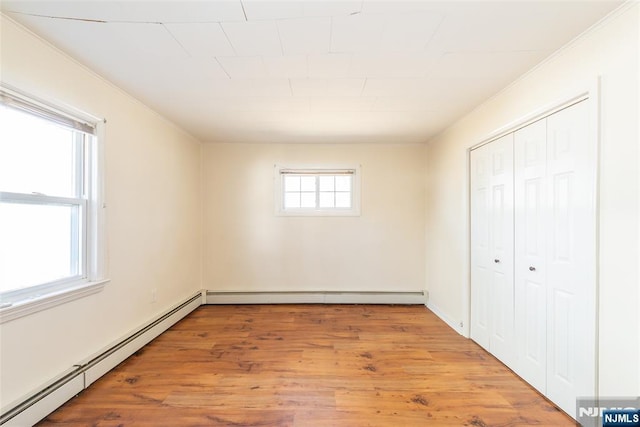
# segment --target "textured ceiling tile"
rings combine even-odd
[[[369,14],[410,14],[428,12],[435,12],[442,13],[456,8],[463,2],[446,0],[442,1],[427,1],[405,0],[393,0],[389,1],[373,0],[362,0],[362,13]]]
[[[238,56],[257,56],[262,55],[267,56],[282,55],[282,50],[275,21],[267,21],[259,22],[245,22],[223,23],[222,27]]]
[[[165,26],[176,39],[186,50],[190,56],[197,57],[230,56],[235,54],[235,53],[219,23],[193,23],[187,24],[181,23],[179,24],[165,24]]]
[[[384,52],[396,53],[403,52],[420,52],[424,50],[443,20],[443,16],[437,13],[426,13],[403,14],[396,14],[388,15],[389,19],[384,29],[379,47],[379,51]]]
[[[362,0],[306,0],[302,2],[303,6],[303,16],[323,17],[345,16],[361,12]]]
[[[375,98],[355,96],[353,97],[326,97],[323,96],[319,97],[311,97],[309,100],[311,111],[371,111]]]
[[[443,20],[443,16],[436,12],[405,13],[392,12],[383,14],[359,14],[333,18],[331,52],[386,53],[420,52],[424,50]]]
[[[303,17],[303,1],[298,1],[284,0],[280,1],[250,0],[241,0],[248,20],[252,21],[263,20],[273,20],[293,18]]]
[[[330,51],[336,53],[374,52],[378,50],[381,42],[384,29],[388,19],[382,15],[369,15],[357,14],[355,15],[342,16],[332,18],[332,33]]]
[[[163,25],[155,24],[130,24],[111,23],[107,24],[95,24],[107,26],[115,37],[117,33],[119,48],[136,54],[161,58],[185,58],[187,54]],[[107,40],[106,43],[111,44],[113,40]],[[116,52],[112,52],[114,56],[119,54]],[[94,54],[100,55],[99,51]]]
[[[397,96],[386,96],[384,97],[377,97],[372,106],[372,111],[427,111],[438,108],[438,102],[434,99],[430,99],[425,97],[407,96],[403,97]]]
[[[121,20],[125,17],[122,2],[74,1],[35,1],[13,0],[3,0],[0,5],[4,12],[14,12],[26,14],[34,14],[43,16],[105,21]]]
[[[209,22],[238,21],[245,20],[240,0],[193,1],[189,0],[173,1],[143,1],[65,0],[61,1],[55,0],[42,1],[2,0],[2,10],[47,16],[81,19],[87,19],[114,22],[169,23],[180,22]]]
[[[350,77],[373,78],[415,78],[424,77],[435,63],[437,58],[430,55],[422,54],[355,54],[352,59],[349,75]]]
[[[245,111],[264,112],[303,112],[309,110],[309,99],[306,97],[248,97],[246,101]]]
[[[233,96],[248,97],[287,97],[292,95],[291,88],[287,79],[230,79],[231,92]]]
[[[298,55],[299,56],[285,56],[263,57],[263,61],[266,68],[267,75],[272,78],[308,78],[308,68],[307,57]]]
[[[399,81],[396,79],[384,79],[370,78],[366,80],[363,92],[363,96],[386,97],[400,96],[401,97],[409,96],[412,92],[412,88],[410,84],[407,80],[403,81]]]
[[[345,78],[349,76],[349,71],[351,64],[351,60],[352,56],[349,54],[328,54],[324,55],[308,55],[309,78]]]
[[[163,1],[130,1],[124,0],[119,2],[122,6],[122,16],[118,19],[122,20],[152,22],[172,23],[179,22],[212,22],[235,21],[244,20],[241,3],[235,0],[199,1],[200,0]],[[84,1],[76,1],[81,4]],[[90,3],[99,3],[99,1]]]
[[[429,94],[429,88],[433,85],[426,79],[379,79],[373,78],[371,79],[367,79],[363,92],[363,96],[388,97],[392,97],[397,96],[401,97],[410,96],[425,96]]]
[[[331,18],[304,18],[278,21],[277,24],[282,44],[284,55],[309,54],[321,54],[328,53],[329,47],[331,27]]]
[[[346,97],[361,96],[364,79],[290,79],[292,91],[294,96],[307,96]]]
[[[253,56],[255,57],[221,57],[217,58],[221,66],[232,79],[243,79],[264,78],[268,77],[266,68],[261,57]]]

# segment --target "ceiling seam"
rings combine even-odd
[[[182,49],[187,55],[189,57],[193,57],[191,53],[188,50],[176,37],[171,31],[165,24],[161,24],[163,28],[167,31],[172,38]]]
[[[214,57],[214,58],[220,67],[230,80],[232,80],[232,79],[229,73],[225,68],[223,65],[220,61],[218,57]]]
[[[442,15],[440,21],[434,30],[429,38],[424,45],[423,49],[428,51],[428,47],[432,42],[436,35],[440,30],[441,27],[446,19],[446,15]]]
[[[363,83],[360,93],[360,97],[363,97],[366,86],[368,81],[368,77],[365,77]]]
[[[293,97],[295,96],[294,93],[294,92],[292,87],[291,78],[286,79],[288,80],[289,87],[292,98]]]
[[[240,0],[240,3],[243,14],[246,22],[248,22],[248,20],[245,8],[242,0]]]
[[[234,56],[238,56],[238,54],[235,47],[225,30],[224,27],[221,22],[217,24],[220,26],[220,27],[224,35],[230,46],[231,46],[234,53]]]
[[[7,13],[19,15],[35,17],[51,19],[55,19],[66,20],[86,22],[93,23],[108,23],[108,21],[92,19],[85,18],[69,17],[59,16],[45,15],[29,13],[16,11],[7,11]],[[145,21],[141,23],[146,23]],[[158,22],[152,22],[157,23]]]
[[[276,30],[278,37],[282,55],[285,56],[285,55],[282,38],[280,32],[278,22],[278,20],[274,20],[274,24],[276,28]]]

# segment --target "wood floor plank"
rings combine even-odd
[[[423,306],[345,305],[267,305],[213,306],[199,308],[41,422],[41,426],[391,426],[572,426],[576,423],[473,342],[457,334]]]

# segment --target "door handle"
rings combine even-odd
[[[536,271],[536,268],[532,266],[530,266],[529,269],[529,271]]]

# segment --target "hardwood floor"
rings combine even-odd
[[[201,307],[41,422],[41,426],[391,426],[574,426],[575,422],[473,342],[458,335],[423,306],[335,305],[264,305],[212,306]]]

